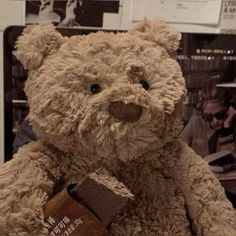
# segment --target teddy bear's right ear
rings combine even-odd
[[[63,37],[60,33],[56,31],[54,25],[33,25],[25,28],[22,34],[18,39],[16,45],[16,49],[17,49],[15,54],[18,60],[23,64],[24,68],[29,70],[34,69],[40,66],[44,58],[48,55],[55,53],[60,47],[67,39]]]
[[[182,35],[169,25],[163,21],[159,19],[152,20],[152,21],[146,19],[143,21],[138,23],[134,28],[135,29],[130,30],[130,34],[135,35],[143,39],[144,40],[151,41],[163,47],[171,54],[175,52],[178,49],[180,40]]]

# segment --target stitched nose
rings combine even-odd
[[[143,111],[142,107],[133,103],[128,103],[126,104],[122,102],[118,101],[114,102],[111,102],[108,110],[111,115],[115,118],[121,121],[128,122],[132,123],[137,121],[141,116]]]

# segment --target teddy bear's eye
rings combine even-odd
[[[139,82],[145,90],[148,90],[149,88],[149,84],[144,80],[142,80]]]
[[[94,94],[96,94],[100,92],[101,90],[101,88],[99,84],[92,84],[90,87],[91,92]]]

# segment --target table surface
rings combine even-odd
[[[226,190],[234,194],[236,194],[236,170],[231,171],[226,173],[220,174],[219,173],[217,174],[216,175],[222,185],[225,189]]]

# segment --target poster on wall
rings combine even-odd
[[[151,19],[158,17],[168,22],[175,23],[181,23],[204,24],[217,25],[219,22],[221,5],[223,1],[219,0],[169,0],[133,0],[133,4],[132,19],[134,21],[139,21],[144,19],[144,17]]]
[[[223,33],[232,34],[236,34],[236,0],[223,0],[222,5],[221,13],[220,26],[220,32]]]
[[[42,0],[38,1],[32,0],[26,0],[26,24],[35,23],[48,23],[50,22],[60,27],[72,27],[76,26],[93,27],[103,27],[104,13],[118,13],[119,9],[119,0],[105,1],[99,0]]]

